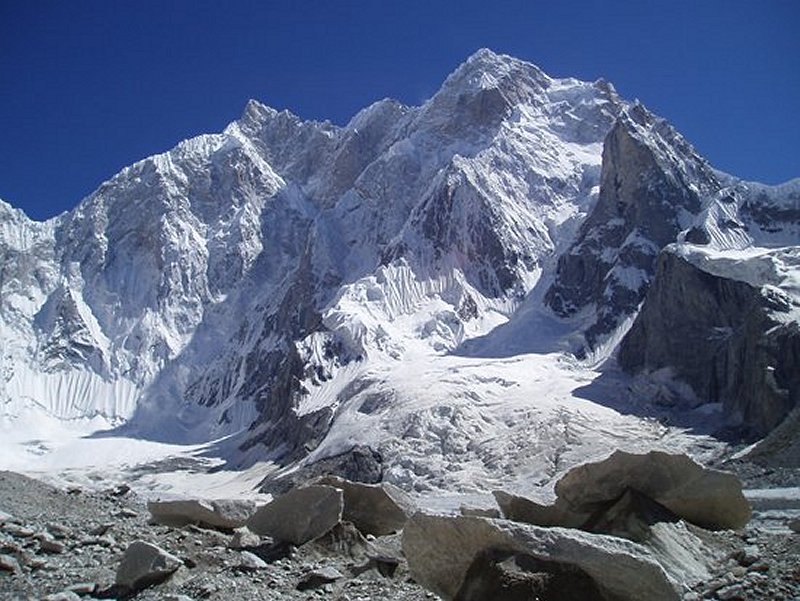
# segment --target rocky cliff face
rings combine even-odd
[[[659,255],[655,278],[636,321],[620,345],[618,358],[622,367],[633,372],[670,370],[675,377],[689,384],[696,395],[696,403],[722,403],[729,422],[741,427],[751,436],[762,436],[779,424],[800,401],[800,304],[794,287],[781,276],[800,260],[796,248],[755,254],[733,261],[695,248],[671,247]]]
[[[633,314],[644,297],[654,272],[656,256],[664,246],[674,241],[700,211],[705,197],[718,189],[720,185],[716,176],[709,166],[674,129],[638,104],[624,112],[606,137],[603,152],[603,167],[597,205],[582,225],[576,241],[559,259],[554,283],[547,293],[545,301],[559,316],[570,317],[593,306],[594,314],[584,332],[589,349],[595,346],[627,317]]]

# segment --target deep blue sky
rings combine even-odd
[[[434,93],[448,73],[481,46],[532,61],[552,75],[610,79],[625,98],[637,98],[676,125],[715,166],[745,178],[777,183],[800,175],[800,0],[701,0],[473,1],[303,0],[235,2],[197,0],[75,1],[0,0],[0,196],[39,220],[68,209],[121,168],[195,134],[218,131],[240,114],[248,97],[304,117],[344,124],[360,108],[387,95],[416,105]]]

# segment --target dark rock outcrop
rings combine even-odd
[[[673,128],[656,118],[639,104],[624,112],[607,136],[604,144],[600,192],[596,206],[581,227],[576,242],[559,258],[555,282],[545,295],[545,301],[559,316],[568,317],[593,304],[597,309],[597,319],[585,332],[587,344],[592,347],[636,309],[644,296],[653,273],[656,257],[661,248],[674,241],[681,230],[680,216],[687,213],[696,214],[701,210],[701,194],[716,189],[719,185],[709,166]]]
[[[542,601],[602,601],[606,599],[593,579],[581,569],[571,565],[538,559],[530,555],[510,553],[494,549],[490,549],[479,554],[470,566],[463,583],[455,597],[455,601],[483,601],[489,599],[496,601],[526,601],[533,598]]]
[[[383,458],[379,452],[366,445],[357,445],[342,453],[323,458],[302,466],[286,475],[282,475],[265,479],[261,484],[261,491],[275,494],[281,494],[320,477],[331,476],[342,478],[351,482],[374,484],[381,482],[383,477]]]
[[[674,377],[690,385],[700,403],[721,402],[729,421],[754,437],[762,436],[779,424],[800,401],[800,323],[790,315],[799,309],[794,299],[774,285],[760,286],[712,272],[707,261],[705,270],[679,253],[680,247],[670,247],[659,256],[655,278],[638,317],[620,345],[618,360],[623,369],[631,373],[648,372],[669,368]],[[757,277],[758,269],[749,270]]]

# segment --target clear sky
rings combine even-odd
[[[717,167],[747,179],[776,183],[800,176],[800,0],[485,0],[481,1],[299,0],[224,1],[193,0],[0,0],[0,197],[40,220],[72,207],[121,168],[196,134],[217,131],[239,116],[249,97],[279,109],[287,108],[304,118],[346,123],[357,110],[385,96],[418,105],[436,91],[446,75],[478,48],[486,47],[533,62],[552,76],[573,76],[589,80],[605,77],[628,99],[637,98],[670,121]]]

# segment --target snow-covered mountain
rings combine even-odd
[[[124,169],[68,213],[41,224],[0,203],[0,399],[3,423],[21,429],[42,419],[86,422],[90,430],[113,426],[126,435],[172,442],[202,442],[234,434],[227,456],[235,466],[268,459],[292,467],[369,446],[380,459],[383,477],[402,484],[443,489],[487,485],[498,473],[546,482],[571,465],[612,447],[691,446],[694,442],[663,425],[619,410],[621,401],[644,404],[650,400],[633,398],[624,374],[598,384],[597,360],[611,355],[638,313],[656,272],[657,257],[669,244],[700,245],[718,254],[756,247],[796,246],[800,240],[799,182],[777,187],[742,182],[712,169],[668,123],[619,97],[610,83],[551,78],[530,63],[481,50],[456,69],[432,98],[418,108],[383,99],[357,114],[345,127],[305,121],[250,100],[242,116],[219,134],[200,136]],[[662,369],[664,365],[629,365],[629,369]],[[794,391],[786,410],[798,404]]]

